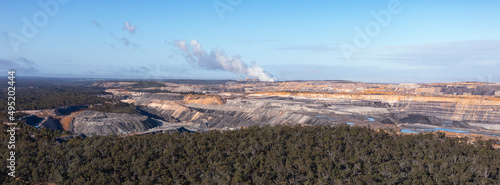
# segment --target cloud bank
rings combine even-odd
[[[238,74],[241,74],[249,76],[254,77],[261,81],[273,82],[276,81],[276,78],[271,76],[270,74],[264,71],[262,67],[255,65],[250,66],[245,63],[241,60],[241,56],[237,55],[233,56],[227,56],[224,51],[220,50],[213,50],[209,53],[202,49],[200,45],[195,38],[188,46],[185,40],[179,41],[177,40],[173,41],[174,46],[178,47],[182,50],[184,54],[184,58],[191,64],[195,64],[200,67],[209,70],[222,70]]]

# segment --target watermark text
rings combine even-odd
[[[8,117],[7,115],[9,122],[6,124],[9,126],[7,131],[9,138],[7,142],[7,147],[9,152],[9,156],[7,159],[7,168],[9,169],[8,174],[9,176],[14,177],[15,177],[16,164],[15,151],[14,152],[16,145],[15,146],[16,140],[16,129],[17,123],[13,122],[15,121],[15,113],[16,109],[15,106],[16,102],[15,75],[15,71],[11,69],[8,73],[8,88],[7,95],[8,99],[7,104],[7,111]]]

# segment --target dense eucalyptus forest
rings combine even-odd
[[[99,94],[105,94],[104,90],[100,88],[90,87],[78,87],[64,86],[56,87],[52,86],[50,87],[36,87],[32,88],[28,87],[19,87],[16,94],[16,99],[15,104],[16,110],[29,110],[52,109],[65,106],[88,105],[102,103],[110,100],[96,96]],[[0,91],[0,113],[0,121],[6,121],[7,119],[6,109],[7,101],[7,93],[5,88]],[[21,114],[16,115],[21,117]]]
[[[457,184],[500,184],[500,150],[493,149],[494,140],[480,141],[468,145],[465,138],[445,138],[443,133],[433,134],[400,135],[393,132],[379,131],[364,127],[352,127],[345,125],[331,127],[311,126],[302,127],[298,126],[253,127],[234,131],[212,131],[204,133],[169,133],[122,137],[118,136],[78,138],[66,143],[58,143],[55,139],[62,132],[23,126],[19,129],[16,147],[17,175],[20,180],[15,180],[7,176],[7,168],[1,168],[0,181],[6,184],[21,184],[21,180],[31,183],[39,183],[52,182],[58,184],[272,184]],[[1,166],[6,166],[7,148],[5,144],[8,138],[6,134],[1,134],[0,159]],[[7,126],[2,125],[1,129],[5,131]]]

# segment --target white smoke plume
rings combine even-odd
[[[190,46],[186,44],[186,40],[179,41],[177,40],[173,41],[173,44],[184,52],[184,56],[186,60],[190,63],[195,64],[205,69],[212,70],[223,70],[239,74],[247,75],[256,78],[261,81],[272,82],[276,81],[276,78],[271,76],[270,74],[264,71],[262,67],[255,65],[248,66],[247,64],[242,61],[240,55],[231,56],[227,56],[224,51],[218,50],[213,50],[209,53],[202,49],[200,44],[195,39],[191,41]]]

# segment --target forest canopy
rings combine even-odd
[[[52,109],[65,106],[90,105],[106,102],[108,99],[96,96],[100,94],[106,94],[103,89],[92,87],[71,87],[67,86],[65,87],[53,87],[31,88],[26,87],[17,90],[15,105],[16,110],[31,110]],[[0,90],[0,105],[7,105],[7,94],[6,89]],[[0,121],[6,121],[7,117],[7,114],[0,114]],[[6,106],[0,106],[0,112],[5,113]]]
[[[252,127],[235,131],[196,133],[171,133],[124,137],[114,136],[103,137],[95,136],[83,139],[75,139],[70,142],[57,144],[54,139],[60,133],[44,129],[38,130],[24,125],[20,130],[16,151],[18,166],[17,176],[25,181],[33,183],[53,182],[59,184],[246,184],[367,184],[500,184],[500,151],[493,148],[496,140],[480,141],[468,145],[465,138],[447,138],[442,134],[401,135],[382,131],[378,132],[366,127],[350,127],[346,125],[332,127],[312,126],[303,127],[297,126]],[[6,166],[6,145],[7,135],[1,134],[1,165]],[[8,168],[1,168],[0,181],[9,182],[16,181],[6,175]],[[0,129],[5,130],[6,125],[2,125]]]

